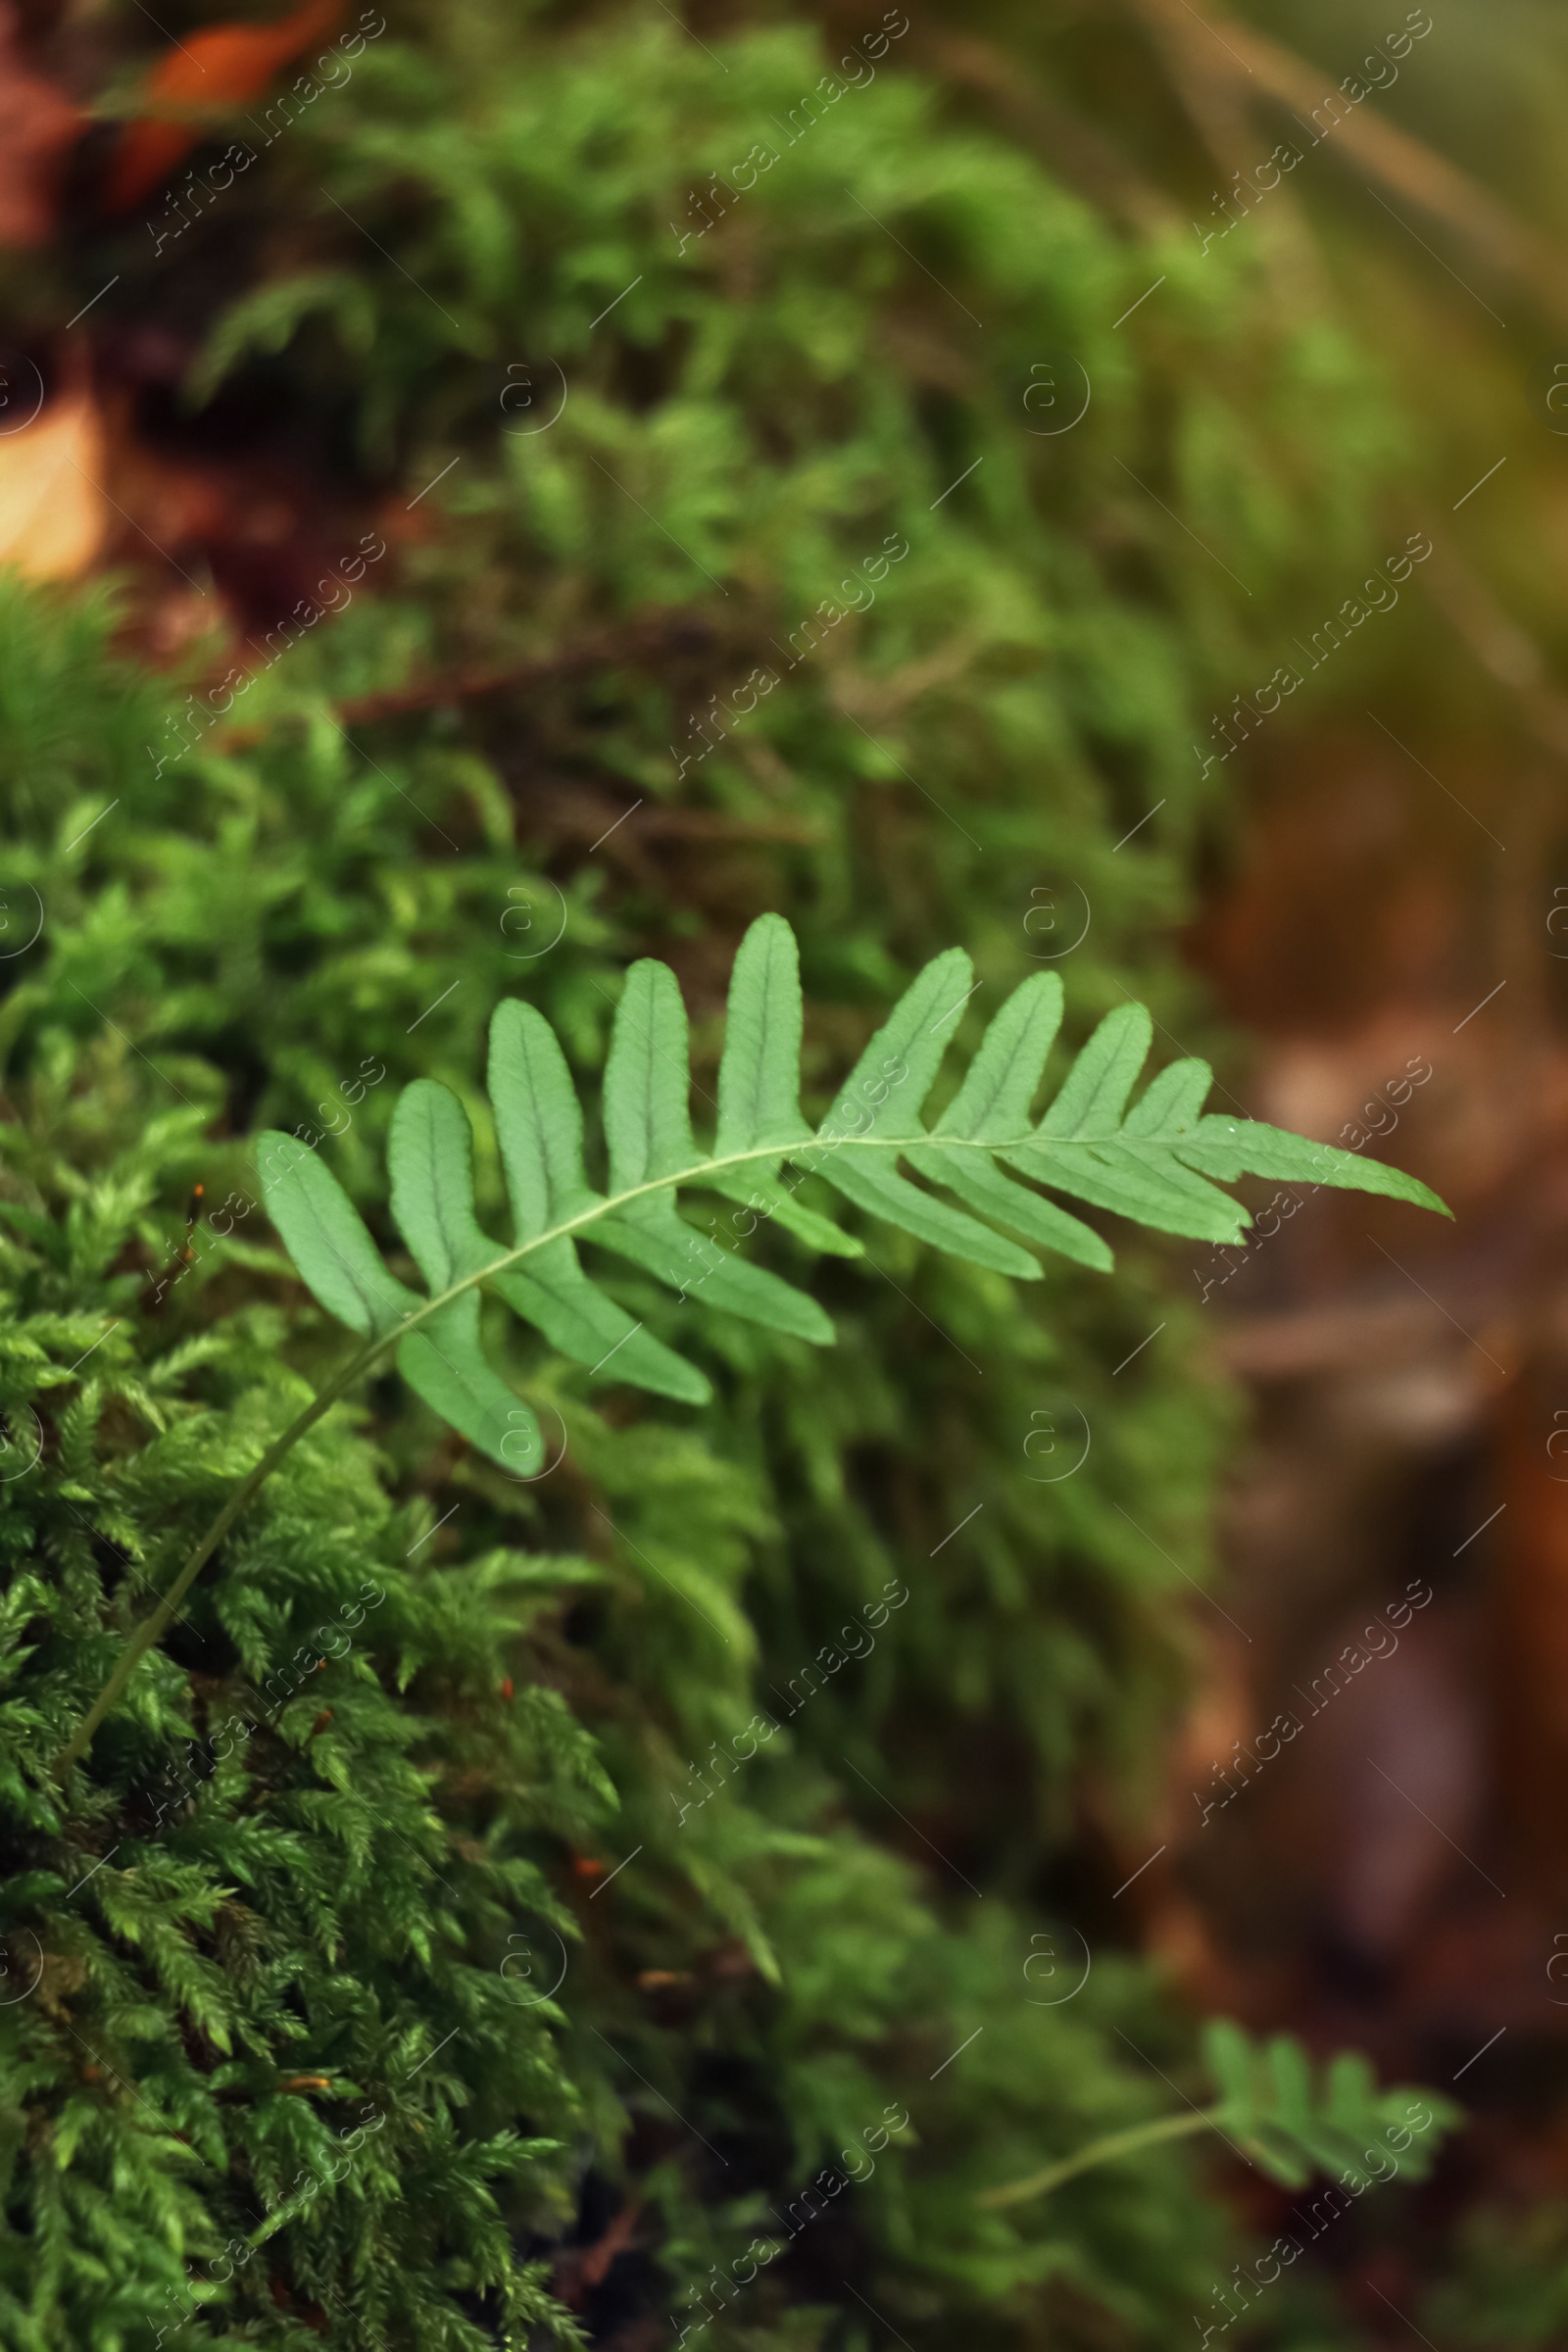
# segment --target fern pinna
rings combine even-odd
[[[1238,1243],[1250,1217],[1212,1182],[1251,1175],[1377,1192],[1448,1213],[1436,1195],[1410,1175],[1250,1120],[1203,1114],[1210,1065],[1190,1057],[1163,1069],[1128,1107],[1152,1039],[1150,1013],[1131,1002],[1102,1018],[1040,1120],[1029,1116],[1062,1015],[1062,982],[1048,972],[1026,977],[992,1020],[960,1089],[932,1128],[920,1116],[974,981],[967,954],[952,948],[927,964],[867,1046],[819,1128],[808,1126],[799,1106],[803,1004],[795,935],[772,912],[750,926],[732,971],[712,1151],[699,1151],[690,1122],[687,1016],[673,971],[652,958],[632,964],[616,1012],[602,1100],[609,1189],[589,1183],[581,1108],[563,1051],[543,1014],[522,1001],[504,1001],[490,1025],[489,1089],[516,1236],[500,1247],[476,1221],[471,1129],[463,1103],[439,1082],[415,1080],[396,1105],[389,1150],[393,1216],[429,1290],[422,1298],[391,1274],[345,1191],[309,1146],[273,1130],[259,1139],[259,1164],[272,1220],[317,1300],[366,1343],[244,1480],[135,1635],[61,1761],[74,1762],[238,1512],[300,1436],[394,1344],[401,1375],[463,1437],[513,1474],[528,1475],[544,1462],[538,1422],[488,1362],[479,1340],[479,1291],[485,1286],[563,1353],[603,1374],[698,1405],[710,1395],[704,1375],[631,1318],[581,1266],[578,1240],[622,1256],[688,1298],[816,1344],[832,1343],[833,1325],[810,1298],[695,1230],[676,1209],[682,1188],[704,1188],[786,1227],[808,1248],[859,1255],[859,1243],[795,1194],[814,1174],[857,1206],[942,1250],[1018,1279],[1039,1279],[1038,1260],[1000,1228],[1096,1268],[1110,1268],[1111,1250],[1090,1225],[1004,1171],[1152,1228],[1219,1243]],[[900,1174],[899,1161],[962,1206]]]

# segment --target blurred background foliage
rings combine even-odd
[[[594,1564],[499,1648],[496,1673],[558,1693],[593,1735],[619,1810],[575,1819],[495,1794],[497,1834],[576,1912],[549,2089],[516,2128],[588,2117],[549,2183],[508,2187],[501,2212],[519,2261],[541,2260],[592,2342],[670,2340],[667,2317],[892,2100],[912,2118],[874,2176],[710,2326],[715,2345],[1152,2346],[1219,2322],[1231,2267],[1285,2226],[1286,2200],[1238,2165],[1152,2149],[1032,2206],[978,2208],[974,2192],[1203,2093],[1189,2011],[1223,2006],[1446,2083],[1495,2019],[1531,2080],[1465,2077],[1494,2107],[1427,2189],[1376,2199],[1233,2325],[1259,2345],[1402,2342],[1409,2322],[1445,2341],[1557,2341],[1563,2262],[1548,1984],[1564,1767],[1555,1497],[1542,1492],[1562,1210],[1539,1181],[1568,1101],[1555,1042],[1562,28],[1535,7],[394,7],[287,121],[277,99],[357,21],[303,13],[247,82],[198,8],[141,12],[34,0],[15,13],[2,87],[22,128],[0,172],[9,397],[36,420],[0,439],[5,879],[11,933],[0,1006],[11,1198],[62,1210],[84,1187],[125,1187],[117,1280],[72,1309],[125,1314],[105,1363],[174,1365],[193,1401],[232,1403],[185,1351],[230,1318],[273,1314],[268,1344],[318,1377],[338,1346],[270,1250],[260,1214],[194,1255],[176,1289],[192,1191],[252,1193],[244,1139],[263,1124],[333,1130],[323,1150],[390,1247],[378,1166],[396,1086],[419,1073],[469,1086],[500,996],[523,993],[601,1063],[619,972],[654,952],[680,972],[711,1094],[724,974],[750,919],[783,910],[800,933],[818,1110],[891,989],[960,941],[983,982],[965,1042],[1036,961],[1063,971],[1070,1046],[1128,993],[1152,1004],[1162,1049],[1218,1055],[1222,1080],[1258,1110],[1330,1137],[1373,1084],[1441,1038],[1436,1084],[1392,1152],[1466,1212],[1453,1242],[1318,1202],[1232,1285],[1192,1252],[1116,1230],[1112,1283],[1054,1264],[1038,1298],[881,1234],[869,1267],[818,1261],[833,1353],[707,1323],[702,1423],[513,1344],[512,1377],[556,1425],[560,1465],[517,1487],[471,1457],[389,1382],[361,1433],[399,1510],[429,1507],[422,1580],[501,1553]],[[1486,1657],[1521,1663],[1514,1750],[1427,1812],[1541,1890],[1530,1929],[1463,1933],[1408,2011],[1404,1945],[1431,1949],[1443,1893],[1423,1881],[1392,1931],[1368,1925],[1286,1808],[1183,1874],[1193,1786],[1312,1671],[1336,1610],[1386,1598],[1491,1507],[1495,1463],[1516,1445],[1512,1552],[1437,1613]],[[384,2340],[296,2244],[233,2341]],[[854,1663],[730,1779],[711,1761],[892,1581],[910,1594]],[[1414,533],[1431,559],[1308,675],[1305,641]],[[1359,1485],[1313,1400],[1388,1361],[1368,1430],[1392,1432]],[[1468,1327],[1507,1384],[1479,1390],[1446,1320],[1386,1335],[1404,1268]],[[1208,1599],[1216,1477],[1259,1383],[1222,1604]],[[1095,1954],[1084,1990],[1055,2008],[1029,1958]],[[487,2086],[482,2036],[455,2043],[450,2109]],[[1411,1368],[1456,1347],[1439,1405],[1409,1403]],[[616,1292],[657,1333],[674,1308],[633,1277]],[[1283,662],[1303,682],[1276,716],[1254,698]],[[1315,107],[1380,54],[1310,147]],[[1301,159],[1275,187],[1258,167],[1293,139]]]

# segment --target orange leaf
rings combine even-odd
[[[144,96],[171,109],[207,109],[239,104],[262,93],[276,72],[329,26],[338,16],[342,0],[308,0],[290,16],[270,26],[230,23],[204,28],[158,63],[148,77]],[[161,183],[202,135],[200,129],[179,122],[149,118],[133,121],[124,127],[105,190],[105,210],[122,211]]]

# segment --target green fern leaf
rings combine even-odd
[[[691,1181],[777,1224],[813,1251],[853,1258],[864,1257],[864,1248],[858,1239],[798,1200],[787,1186],[750,1169],[717,1168],[698,1171]]]
[[[951,950],[928,963],[862,1053],[819,1132],[826,1149],[797,1156],[858,1205],[943,1250],[1024,1280],[1039,1279],[1039,1265],[1016,1245],[911,1185],[892,1167],[868,1158],[840,1156],[844,1146],[875,1137],[882,1141],[924,1136],[918,1115],[937,1074],[956,1016],[972,990],[970,961],[963,950]],[[926,1149],[925,1165],[933,1164],[934,1148]]]
[[[1458,2107],[1435,2094],[1396,2087],[1379,2091],[1366,2060],[1354,2052],[1338,2052],[1317,2082],[1307,2053],[1289,2036],[1277,2036],[1264,2049],[1228,2019],[1212,2018],[1203,2026],[1204,2061],[1220,2094],[1218,2102],[1105,2134],[1025,2179],[981,2191],[976,2202],[990,2210],[1016,2205],[1050,2193],[1084,2173],[1207,2130],[1216,2131],[1272,2178],[1297,2190],[1321,2172],[1350,2180],[1356,2195],[1373,2182],[1400,2176],[1419,2180],[1430,2171],[1443,2137],[1462,2119]]]
[[[688,1173],[697,1159],[688,1107],[689,1070],[687,1017],[673,972],[653,959],[642,959],[630,967],[615,1017],[605,1080],[603,1112],[612,1194],[630,1193],[662,1176]]]
[[[749,929],[736,956],[727,1002],[725,1043],[719,1070],[715,1157],[775,1142],[783,1146],[806,1140],[810,1134],[799,1108],[799,1075],[804,1021],[797,944],[783,917],[770,913],[758,918]]]
[[[675,1211],[673,1193],[644,1189],[664,1173],[691,1180],[700,1160],[689,1124],[688,1021],[673,973],[655,960],[633,964],[616,1014],[605,1081],[604,1117],[612,1193],[642,1195],[594,1227],[593,1240],[638,1264],[684,1297],[701,1287],[706,1303],[817,1344],[831,1344],[833,1329],[818,1307],[776,1277],[734,1258],[685,1224]],[[802,1017],[796,942],[780,917],[763,917],[747,933],[732,975],[715,1157],[756,1152],[763,1143],[808,1135],[796,1103]]]
[[[1420,2180],[1430,2169],[1442,2137],[1459,2119],[1459,2108],[1434,2094],[1398,2087],[1379,2089],[1366,2059],[1353,2051],[1338,2052],[1316,2081],[1307,2053],[1289,2036],[1275,2036],[1265,2047],[1250,2040],[1231,2020],[1211,2019],[1203,2029],[1204,2058],[1222,2095],[1210,2119],[1275,2179],[1291,2188],[1302,2188],[1315,2173],[1341,2174],[1360,2189],[1375,2180],[1400,2175]]]
[[[919,1113],[935,1080],[959,1012],[973,991],[971,962],[965,952],[956,948],[932,958],[900,1000],[886,1023],[875,1033],[852,1071],[818,1135],[835,1140],[874,1132],[883,1138],[921,1135]]]
[[[1204,2026],[1203,2052],[1208,2071],[1221,2094],[1221,2112],[1240,2133],[1250,2132],[1254,2119],[1254,2090],[1251,2049],[1248,2037],[1232,2020],[1214,2017]]]
[[[1079,1054],[1073,1067],[1052,1106],[1039,1124],[1041,1137],[1085,1138],[1113,1134],[1121,1121],[1130,1092],[1147,1058],[1152,1036],[1152,1020],[1145,1007],[1128,1003],[1105,1015]]]
[[[1196,1125],[1212,1083],[1212,1069],[1207,1062],[1193,1056],[1171,1064],[1152,1081],[1137,1103],[1128,1110],[1122,1125],[1125,1137],[1143,1140],[1183,1135]]]
[[[542,1333],[559,1351],[598,1373],[615,1365],[611,1377],[694,1404],[706,1403],[712,1393],[705,1376],[646,1331],[595,1285],[578,1260],[572,1241],[561,1240],[529,1259],[527,1269],[498,1272],[494,1278],[496,1291],[520,1317]]]
[[[998,1143],[1010,1143],[1025,1131],[1045,1065],[1061,1021],[1064,998],[1061,980],[1056,974],[1034,974],[1025,979],[992,1019],[962,1086],[936,1127],[936,1135]]]
[[[1063,1011],[1062,983],[1056,974],[1035,974],[1024,980],[992,1020],[960,1091],[937,1124],[936,1137],[1004,1144],[1027,1130],[1029,1112]],[[1081,1220],[1012,1182],[983,1156],[964,1157],[918,1147],[906,1155],[919,1174],[948,1186],[964,1202],[1031,1241],[1099,1270],[1109,1270],[1114,1262],[1107,1244]]]
[[[1055,975],[1028,977],[995,1015],[957,1094],[933,1128],[921,1114],[974,983],[967,955],[951,949],[924,967],[873,1036],[813,1134],[798,1103],[803,1013],[796,943],[780,917],[765,914],[746,933],[732,972],[714,1151],[701,1150],[690,1125],[687,1015],[673,972],[652,959],[632,965],[614,1020],[602,1099],[609,1191],[597,1192],[586,1174],[583,1114],[560,1043],[534,1006],[503,1004],[492,1020],[488,1081],[514,1227],[510,1247],[486,1235],[475,1212],[472,1132],[462,1102],[433,1080],[412,1083],[394,1111],[389,1152],[393,1216],[429,1290],[422,1300],[387,1272],[363,1222],[319,1158],[290,1138],[262,1139],[274,1222],[318,1301],[368,1344],[332,1393],[395,1339],[404,1376],[451,1425],[514,1474],[539,1460],[538,1428],[483,1353],[478,1302],[481,1286],[589,1373],[698,1404],[710,1394],[704,1375],[627,1314],[579,1261],[580,1240],[629,1261],[690,1302],[820,1346],[835,1336],[818,1303],[738,1250],[762,1221],[786,1224],[812,1247],[854,1251],[859,1245],[793,1196],[801,1175],[814,1174],[861,1210],[942,1250],[1025,1281],[1042,1271],[1023,1241],[1100,1268],[1111,1264],[1107,1244],[1089,1226],[1015,1175],[1158,1228],[1224,1241],[1240,1238],[1246,1215],[1209,1178],[1221,1174],[1306,1175],[1441,1205],[1417,1181],[1256,1123],[1202,1115],[1208,1065],[1181,1060],[1131,1101],[1152,1035],[1148,1012],[1129,1004],[1102,1020],[1035,1127],[1028,1120],[1063,1010]],[[679,1193],[696,1186],[748,1204],[720,1243],[679,1213]],[[1215,2042],[1235,2101],[1251,2082],[1243,2043]]]
[[[703,1304],[728,1311],[763,1327],[818,1345],[832,1345],[834,1334],[832,1323],[816,1302],[762,1267],[756,1267],[690,1226],[666,1200],[642,1208],[636,1219],[606,1216],[590,1231],[589,1242],[626,1257],[684,1298],[700,1294]],[[759,1220],[753,1211],[751,1231]]]
[[[936,1150],[913,1145],[906,1156],[919,1173],[946,1186],[969,1206],[997,1220],[1039,1247],[1050,1249],[1096,1270],[1110,1271],[1114,1261],[1109,1246],[1093,1229],[1071,1214],[1013,1182],[986,1160],[977,1157],[973,1163],[951,1160]]]
[[[400,1344],[396,1359],[399,1371],[424,1402],[461,1435],[514,1475],[532,1475],[544,1462],[543,1437],[532,1413],[500,1378],[483,1354],[479,1338],[479,1300],[475,1292],[466,1292],[434,1312],[420,1330],[409,1333]]]
[[[269,1213],[292,1259],[318,1301],[347,1327],[367,1339],[381,1339],[421,1302],[388,1273],[369,1234],[342,1187],[302,1140],[269,1129],[258,1138],[258,1165]]]
[[[583,1170],[583,1117],[560,1045],[537,1009],[513,1002],[499,1006],[492,1020],[489,1081],[518,1243],[531,1241],[591,1212],[598,1202]],[[546,1241],[526,1267],[496,1275],[495,1288],[519,1316],[541,1332],[559,1351],[598,1372],[613,1358],[616,1378],[695,1404],[706,1401],[710,1392],[703,1375],[638,1326],[585,1274],[570,1237]],[[501,1254],[487,1242],[487,1260]]]
[[[1288,2134],[1298,2134],[1310,2128],[1311,2106],[1311,2081],[1309,2064],[1301,2045],[1289,2036],[1281,2035],[1270,2042],[1268,2051],[1273,2098],[1280,2129]]]
[[[499,1252],[476,1223],[474,1201],[471,1129],[464,1106],[446,1087],[423,1078],[408,1085],[398,1102],[392,1118],[388,1151],[393,1217],[433,1294],[449,1289],[474,1268],[488,1264]]]
[[[1187,1065],[1175,1065],[1185,1073],[1178,1081],[1157,1080],[1134,1112],[1127,1114],[1126,1104],[1152,1043],[1152,1024],[1144,1007],[1128,1004],[1106,1015],[1084,1047],[1056,1098],[1022,1150],[1007,1154],[1011,1164],[1054,1188],[1154,1228],[1219,1243],[1238,1243],[1248,1220],[1233,1201],[1176,1158],[1171,1146],[1186,1130],[1180,1122],[1193,1076]]]
[[[1204,1174],[1230,1182],[1247,1173],[1281,1182],[1303,1182],[1381,1195],[1452,1215],[1439,1196],[1414,1177],[1388,1165],[1330,1146],[1313,1143],[1262,1122],[1209,1115],[1198,1120],[1190,1135],[1181,1138],[1176,1147],[1182,1160]]]
[[[583,1166],[583,1115],[563,1052],[546,1019],[531,1005],[509,1000],[498,1006],[491,1022],[488,1083],[517,1239],[530,1240],[577,1215],[595,1200]]]
[[[961,1212],[951,1208],[886,1167],[857,1159],[825,1156],[811,1163],[826,1180],[858,1206],[942,1250],[1022,1280],[1040,1279],[1041,1268],[1025,1250]]]

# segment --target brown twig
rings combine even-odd
[[[1395,192],[1466,240],[1486,265],[1526,284],[1554,316],[1568,319],[1568,256],[1519,219],[1484,186],[1430,147],[1363,107],[1339,118],[1329,143]],[[1299,120],[1300,109],[1310,115],[1334,92],[1321,71],[1231,16],[1209,11],[1201,22],[1179,0],[1136,0],[1138,11],[1151,26],[1196,50],[1200,42],[1204,72],[1231,81],[1238,91],[1272,98]]]
[[[484,670],[445,672],[391,691],[355,698],[336,706],[336,713],[345,725],[364,725],[420,710],[513,694],[620,667],[646,668],[669,660],[691,661],[713,654],[722,640],[712,624],[689,611],[658,613],[628,629],[585,642],[547,657]]]

